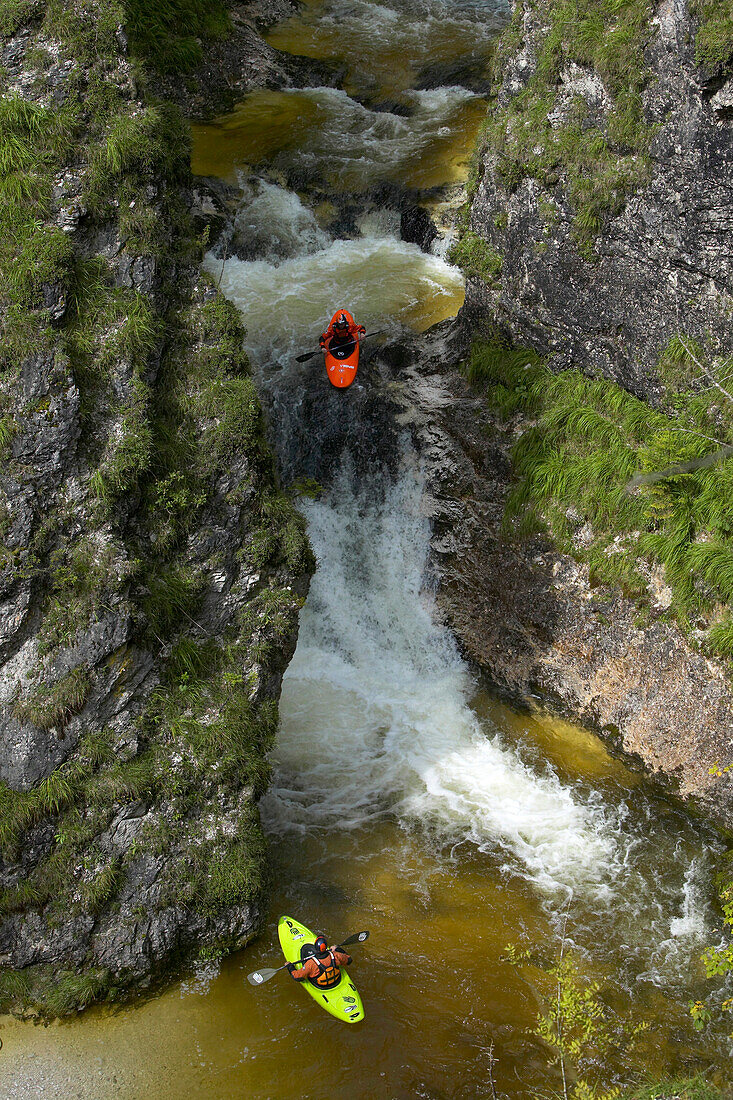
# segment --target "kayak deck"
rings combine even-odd
[[[353,341],[341,345],[330,342],[326,350],[325,363],[328,377],[331,384],[338,388],[346,388],[353,382],[356,376],[359,360],[359,342]]]
[[[346,969],[341,967],[341,979],[337,985],[327,990],[320,989],[308,981],[299,983],[320,1006],[339,1020],[350,1023],[356,1023],[364,1019],[364,1010],[360,996]],[[278,935],[285,959],[289,962],[300,963],[302,959],[301,948],[315,942],[315,934],[295,919],[287,916],[281,916],[278,925]]]

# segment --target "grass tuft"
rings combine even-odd
[[[86,668],[79,667],[52,685],[42,684],[27,698],[16,700],[13,710],[14,715],[19,722],[32,724],[46,730],[56,727],[61,729],[77,714],[82,710],[90,693],[92,684],[89,672]]]
[[[502,264],[502,257],[484,240],[471,230],[467,230],[458,242],[452,246],[449,255],[450,262],[461,268],[467,278],[479,279],[490,284],[494,282],[500,273]]]
[[[733,459],[719,457],[719,445],[733,440],[733,411],[724,398],[670,389],[671,407],[667,412],[655,410],[608,380],[588,378],[574,370],[552,375],[535,353],[494,342],[475,342],[466,368],[469,379],[482,389],[490,406],[503,420],[518,418],[523,429],[513,450],[515,480],[506,505],[504,532],[524,538],[545,522],[562,549],[589,563],[591,584],[616,584],[630,597],[644,602],[647,588],[635,565],[645,555],[664,565],[666,579],[674,591],[672,609],[680,618],[706,611],[712,616],[719,601],[733,602]],[[675,371],[687,369],[691,347],[686,339],[671,343],[664,353],[664,362]],[[711,629],[710,644],[718,653],[728,653],[730,629],[727,618]],[[593,537],[582,549],[573,541],[576,530],[589,523]],[[660,471],[664,475],[646,483],[642,478]],[[633,489],[638,474],[642,484]]]

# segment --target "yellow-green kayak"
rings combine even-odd
[[[336,1018],[345,1022],[354,1023],[361,1021],[364,1017],[364,1011],[361,999],[345,968],[341,968],[341,979],[337,985],[327,990],[322,990],[308,980],[300,983],[319,1005]],[[302,950],[314,944],[316,935],[305,926],[293,918],[283,915],[278,922],[278,935],[285,959],[289,962],[300,963],[310,952]]]

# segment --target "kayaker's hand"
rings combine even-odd
[[[287,970],[291,975],[296,968],[295,964],[291,962],[287,964]]]

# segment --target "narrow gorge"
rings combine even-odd
[[[549,1097],[714,1100],[731,1095],[729,837],[733,782],[730,602],[733,598],[730,372],[733,16],[718,0],[432,0],[264,2],[1,0],[0,483],[0,1007],[0,1097],[325,1097]],[[339,937],[368,926],[372,936],[353,962],[367,1017],[356,1029],[337,1029],[281,975],[265,990],[246,984],[247,970],[277,962],[275,925],[284,911]],[[356,382],[343,392],[329,385],[319,357],[299,363],[338,305],[378,335],[365,344]],[[316,1044],[339,1054],[303,1076]]]

